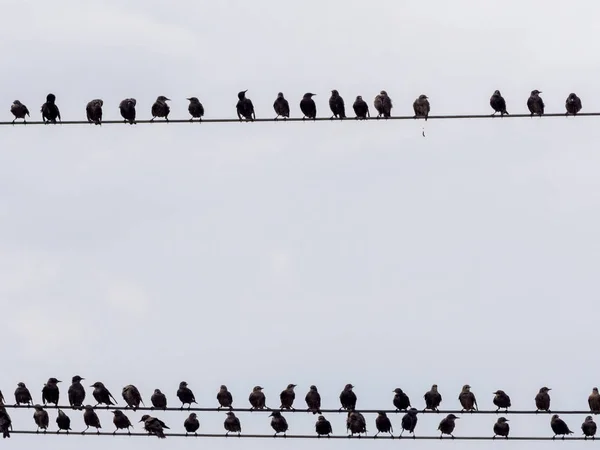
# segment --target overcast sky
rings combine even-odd
[[[236,406],[245,406],[252,386],[264,385],[268,404],[278,406],[278,393],[289,383],[296,383],[300,406],[311,383],[319,386],[325,407],[336,407],[343,384],[354,383],[359,408],[390,408],[393,388],[403,387],[416,407],[423,408],[422,394],[437,382],[446,408],[457,408],[461,385],[470,383],[482,409],[492,408],[492,391],[504,388],[512,397],[514,409],[531,409],[539,387],[550,386],[553,409],[585,409],[591,388],[600,383],[596,349],[600,189],[597,117],[431,121],[426,124],[414,121],[72,126],[3,126],[0,131],[0,280],[3,349],[0,387],[10,402],[18,380],[26,383],[39,403],[43,384],[51,375],[61,378],[64,395],[73,374],[105,383],[120,403],[123,385],[137,384],[148,404],[153,388],[161,388],[175,406],[178,382],[187,380],[201,406],[215,406],[219,384],[228,384]],[[314,92],[319,116],[330,115],[327,100],[332,89],[340,90],[349,111],[356,95],[362,95],[371,107],[375,95],[384,88],[394,101],[393,115],[412,114],[412,102],[422,92],[430,97],[432,114],[490,113],[489,96],[500,88],[511,113],[524,113],[530,90],[539,89],[549,112],[562,112],[569,92],[580,95],[584,112],[600,111],[598,1],[340,1],[67,1],[1,0],[0,39],[4,70],[0,71],[0,121],[13,120],[8,108],[16,98],[28,106],[35,121],[47,93],[54,92],[64,120],[83,120],[88,100],[103,98],[105,119],[118,119],[118,103],[127,96],[138,99],[138,118],[150,119],[150,106],[159,94],[173,99],[171,118],[188,118],[186,97],[197,96],[206,107],[206,118],[235,118],[236,93],[247,88],[258,117],[274,117],[272,105],[278,91],[284,92],[296,117],[303,93]],[[115,449],[181,447],[300,449],[309,444],[301,441],[209,440],[12,436],[13,449],[99,449],[111,443]],[[551,436],[548,415],[511,417],[512,434]],[[454,435],[490,435],[495,416],[462,417]],[[271,433],[267,414],[239,414],[244,432]],[[290,434],[313,433],[315,416],[289,413]],[[501,442],[414,442],[409,447],[488,448]],[[224,413],[200,413],[201,432],[221,432]],[[441,416],[421,416],[416,433],[434,436]],[[15,429],[35,429],[30,411],[11,411]],[[329,441],[313,445],[333,449],[374,447],[373,443]],[[178,432],[188,413],[156,414]],[[328,415],[336,434],[345,433],[344,415]],[[584,416],[563,417],[578,436]],[[103,430],[112,431],[112,413],[101,412]],[[74,431],[84,429],[80,413],[70,412]],[[536,450],[547,443],[514,443],[510,447]],[[398,434],[401,415],[391,417]],[[56,430],[55,410],[51,410],[51,430]],[[369,431],[375,430],[373,416],[367,416]],[[140,413],[127,413],[137,423]]]

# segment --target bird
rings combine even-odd
[[[145,406],[140,393],[138,389],[133,385],[128,385],[123,388],[122,392],[122,396],[125,401],[127,405],[126,407],[131,407],[135,411],[140,405],[140,403]]]
[[[58,107],[55,102],[56,98],[54,94],[49,93],[46,98],[46,102],[42,106],[40,112],[42,113],[42,117],[45,124],[51,123],[56,124],[56,119],[61,120],[60,112]]]
[[[350,431],[351,435],[358,434],[365,433],[365,435],[367,431],[366,426],[366,422],[364,416],[359,412],[354,410],[350,410],[348,414],[346,422],[347,431]]]
[[[300,103],[300,108],[303,115],[303,120],[307,119],[306,118],[315,120],[317,113],[316,104],[312,97],[318,94],[310,93],[305,93]]]
[[[153,408],[166,409],[167,407],[167,400],[166,395],[162,393],[160,389],[155,389],[152,396],[151,397],[151,402],[153,406]]]
[[[120,102],[119,107],[120,113],[123,118],[125,123],[129,122],[129,124],[135,124],[136,114],[136,98],[126,98]]]
[[[144,428],[148,433],[150,435],[154,435],[162,439],[166,438],[164,433],[164,429],[170,429],[164,422],[157,418],[153,417],[149,415],[143,415],[139,422],[144,422]]]
[[[272,418],[271,423],[271,427],[275,430],[274,438],[278,433],[283,433],[285,438],[288,428],[288,424],[284,416],[278,411],[274,411],[268,416]]]
[[[375,420],[375,424],[378,431],[377,432],[374,437],[376,437],[380,433],[390,433],[393,439],[393,430],[391,422],[389,418],[384,411],[380,411],[377,416]]]
[[[402,430],[400,436],[400,438],[405,430],[412,434],[415,439],[414,431],[416,427],[418,420],[417,414],[418,410],[415,408],[410,408],[407,412],[403,417],[401,423]]]
[[[33,405],[33,401],[30,392],[26,386],[24,382],[19,382],[16,389],[14,394],[15,396],[16,405],[25,404],[29,405]]]
[[[253,104],[251,100],[244,95],[248,90],[238,92],[238,101],[236,105],[237,114],[240,121],[242,121],[242,116],[247,120],[254,121],[255,119],[255,113]]]
[[[455,420],[460,418],[453,414],[449,414],[444,418],[442,419],[437,429],[441,432],[440,438],[441,440],[444,434],[450,435],[454,440],[453,432],[455,428]]]
[[[4,406],[0,406],[0,431],[2,434],[4,439],[5,438],[10,438],[10,435],[9,430],[12,431],[12,421]]]
[[[600,394],[597,387],[593,387],[592,393],[589,395],[588,400],[588,404],[592,413],[596,413],[600,412]]]
[[[48,412],[44,410],[42,406],[38,404],[34,405],[35,410],[33,416],[34,421],[37,426],[36,434],[41,428],[45,434],[49,424],[49,417]]]
[[[308,407],[308,411],[314,414],[321,414],[320,407],[321,409],[321,397],[316,386],[315,385],[311,385],[308,392],[305,397],[305,401]]]
[[[279,92],[275,101],[274,102],[273,107],[277,115],[274,120],[278,120],[278,117],[281,116],[286,120],[290,117],[290,111],[289,102],[284,98],[284,94],[281,92]]]
[[[506,108],[506,101],[502,96],[499,90],[495,90],[490,99],[490,105],[494,110],[493,117],[497,112],[501,112],[501,118],[505,114],[509,115],[509,114]]]
[[[332,428],[331,424],[324,416],[320,415],[319,415],[316,422],[315,426],[315,430],[317,434],[319,437],[325,435],[329,437],[332,432]]]
[[[383,90],[375,97],[374,104],[375,108],[378,112],[377,118],[380,118],[382,116],[387,119],[387,118],[391,117],[391,110],[393,107],[392,101],[385,90]]]
[[[23,119],[25,124],[26,122],[25,116],[30,116],[30,114],[28,108],[18,100],[15,100],[11,106],[10,110],[11,112],[15,117],[16,118],[12,121],[13,125],[17,119]]]
[[[288,409],[295,410],[293,407],[293,403],[295,399],[295,395],[294,388],[298,385],[292,384],[288,384],[287,388],[280,393],[280,397],[281,403],[280,409]]]
[[[83,418],[86,426],[86,429],[82,431],[82,435],[91,427],[95,427],[97,430],[97,434],[101,434],[99,430],[101,427],[100,421],[98,416],[91,405],[86,405],[84,408]]]
[[[464,385],[460,394],[458,398],[462,407],[462,411],[477,411],[478,409],[476,399],[474,394],[470,391],[471,387],[469,384]]]
[[[107,408],[111,405],[117,404],[116,400],[102,382],[96,382],[90,386],[94,388],[92,395],[98,403],[95,406],[102,404],[106,404]],[[114,404],[111,400],[111,397],[113,401],[114,399]]]
[[[585,441],[589,437],[590,437],[594,440],[595,440],[595,436],[597,429],[597,425],[594,421],[592,417],[593,416],[587,416],[581,426],[581,428],[585,437]]]
[[[193,403],[197,404],[195,397],[192,391],[188,386],[187,382],[181,381],[179,385],[177,392],[177,396],[182,403],[181,410],[183,410],[184,405],[186,404],[190,405],[188,407],[189,410],[191,408],[191,404]]]
[[[353,390],[354,386],[351,384],[346,384],[339,397],[341,405],[340,411],[343,409],[350,411],[356,408],[357,397]]]
[[[407,410],[411,406],[409,397],[405,394],[401,388],[397,388],[393,391],[395,394],[393,399],[393,403],[396,408],[396,411]]]
[[[331,92],[331,96],[329,100],[329,105],[331,110],[333,114],[330,119],[338,118],[341,120],[346,118],[345,111],[345,106],[343,98],[340,95],[338,91],[334,89]]]
[[[255,386],[249,396],[249,401],[252,407],[251,409],[266,409],[266,399],[265,395],[262,391],[263,387],[259,386]]]
[[[78,408],[81,409],[86,395],[85,390],[81,382],[81,381],[85,379],[78,375],[72,376],[72,383],[68,390],[68,396],[70,405],[74,409]]]
[[[555,433],[552,439],[555,439],[557,435],[562,435],[562,439],[564,440],[565,435],[572,434],[574,433],[569,429],[567,425],[563,420],[559,418],[559,415],[555,414],[552,417],[550,422],[552,431]]]
[[[544,113],[545,106],[543,101],[539,95],[542,92],[538,90],[532,90],[530,96],[527,101],[527,105],[530,112],[531,117],[535,114],[541,117]]]
[[[150,122],[153,122],[156,117],[162,118],[163,116],[165,119],[168,123],[168,116],[170,112],[170,108],[166,102],[171,100],[163,95],[159,95],[151,108],[152,119],[150,119]]]
[[[506,422],[510,421],[504,417],[500,417],[494,425],[493,428],[494,434],[493,438],[494,440],[496,436],[501,436],[506,438],[507,440],[509,434],[510,428],[508,423]]]
[[[231,432],[237,432],[239,437],[241,433],[241,425],[240,421],[233,412],[230,411],[226,413],[226,418],[224,422],[224,427],[226,431],[226,436]]]
[[[59,389],[57,383],[63,382],[53,377],[50,377],[44,386],[42,390],[42,400],[45,406],[48,403],[53,403],[58,407],[59,395]]]
[[[541,387],[537,395],[535,396],[536,412],[541,411],[546,411],[550,412],[550,397],[548,393],[551,388],[545,387]]]
[[[509,396],[502,390],[498,390],[494,392],[495,396],[493,400],[493,403],[497,406],[497,410],[495,411],[499,411],[503,407],[507,412],[509,407],[511,407],[511,401]]]
[[[431,386],[431,390],[425,393],[423,397],[426,403],[426,406],[423,411],[428,409],[440,412],[438,408],[442,400],[442,395],[438,392],[438,388],[437,383]]]
[[[188,111],[191,115],[190,122],[192,122],[194,118],[198,118],[200,123],[202,121],[202,117],[204,114],[204,108],[202,104],[197,97],[191,97],[186,99],[190,102],[188,107]]]
[[[70,419],[63,411],[59,409],[58,411],[58,415],[56,421],[58,427],[57,434],[62,430],[65,430],[68,435],[71,429],[70,424]]]
[[[190,413],[189,417],[185,419],[184,423],[184,427],[186,431],[186,435],[188,435],[188,433],[194,433],[196,436],[198,428],[199,430],[200,424],[196,413],[192,412],[193,413]]]
[[[224,408],[228,408],[231,409],[232,407],[233,397],[232,399],[232,394],[228,391],[227,386],[223,385],[221,385],[216,397],[220,405],[218,409]]]
[[[114,436],[119,429],[127,429],[128,434],[131,435],[129,428],[134,428],[128,417],[121,411],[122,410],[117,409],[112,411],[114,415],[113,418],[113,423],[116,427],[113,433]]]
[[[86,111],[87,119],[89,123],[93,123],[97,125],[101,125],[102,117],[102,112],[103,100],[99,99],[94,99],[87,103],[86,107]]]
[[[567,117],[569,114],[576,115],[582,108],[582,103],[580,98],[574,93],[570,93],[565,103],[566,113]]]
[[[413,105],[413,109],[415,114],[414,118],[421,117],[425,117],[425,120],[427,120],[430,109],[430,105],[427,95],[422,94],[414,101]]]
[[[360,96],[357,96],[354,103],[353,104],[353,109],[356,115],[356,119],[365,119],[370,116],[368,104],[363,100],[362,96],[358,95]]]

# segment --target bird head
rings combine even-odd
[[[20,382],[16,385],[21,388],[25,388],[26,387],[25,383],[21,382]]]
[[[158,102],[163,102],[170,101],[170,99],[165,96],[161,95],[162,96],[158,96],[157,99]]]
[[[97,388],[104,388],[104,386],[102,382],[95,382],[95,383],[90,386],[90,387]]]
[[[542,393],[546,393],[552,389],[547,387],[543,387],[541,388],[540,388],[539,392]]]
[[[84,408],[86,411],[92,411],[93,409],[94,408],[90,405],[85,405]]]
[[[431,390],[435,392],[437,392],[438,387],[437,384],[433,384]]]
[[[387,96],[388,95],[386,91],[385,90],[381,90],[380,93],[380,95],[385,96]]]
[[[52,377],[48,379],[48,384],[56,384],[61,382],[63,382],[59,380],[56,378]]]
[[[235,417],[235,414],[232,412],[228,412],[225,414],[229,417]]]
[[[263,387],[259,386],[255,386],[253,389],[254,392],[258,392],[262,391]]]
[[[309,389],[312,391],[317,391],[317,387],[315,385],[311,385]]]
[[[362,101],[362,99],[363,101],[362,96],[361,97],[360,95],[356,97],[356,101]]]
[[[227,391],[227,386],[225,385],[221,385],[220,388],[221,391]]]
[[[350,391],[355,387],[351,384],[346,384],[344,390],[348,390]]]
[[[493,94],[495,96],[501,96],[501,94],[499,90],[495,90]]]
[[[279,99],[283,99],[284,98],[284,94],[281,92],[280,91],[277,95],[278,100]]]
[[[241,100],[245,98],[245,93],[248,91],[246,90],[242,91],[241,90],[238,94],[238,98]]]
[[[395,388],[393,392],[397,394],[403,394],[403,390],[400,388]]]
[[[421,100],[425,100],[429,98],[425,95],[423,94],[419,96],[420,101]]]
[[[56,99],[55,95],[51,93],[49,93],[46,98],[46,101],[49,103],[54,103]]]
[[[76,375],[72,377],[72,383],[77,383],[83,380],[84,380],[84,378],[78,375]]]
[[[143,415],[138,423],[141,422],[145,421],[151,417],[148,415]]]
[[[598,389],[597,387],[593,387],[593,393],[598,394],[599,392],[598,393]]]
[[[448,414],[447,419],[453,420],[457,419],[461,419],[453,414]]]
[[[34,404],[34,409],[37,411],[42,411],[43,409],[41,405],[37,404],[35,406]]]
[[[16,100],[12,102],[14,103],[12,104],[17,105],[21,105],[21,102],[18,100]]]
[[[193,412],[191,414],[190,412],[189,418],[193,419],[197,418],[197,414]]]
[[[188,386],[187,382],[185,381],[181,381],[179,385],[179,388],[184,388]]]
[[[470,388],[471,388],[470,385],[467,384],[463,386],[462,391],[465,392],[469,392]]]
[[[551,418],[552,422],[553,421],[559,418],[559,415],[558,414],[554,414]]]
[[[292,389],[292,390],[298,385],[294,384],[288,384],[287,389]]]
[[[504,418],[506,417],[501,417],[498,419],[498,423],[504,423],[509,421],[509,419]]]
[[[334,89],[334,90],[331,91],[332,96],[336,97],[339,96],[339,92],[338,91]]]
[[[593,421],[593,417],[592,416],[588,416],[585,418],[585,422]]]
[[[378,414],[379,416],[383,416],[385,417],[387,416],[385,412],[383,411],[379,411]]]
[[[531,93],[532,96],[536,96],[540,94],[541,93],[543,92],[541,91],[540,91],[536,89],[537,90],[533,90]]]
[[[274,411],[268,416],[271,417],[281,417],[281,413],[278,411]]]

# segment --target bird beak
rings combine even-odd
[[[90,387],[94,387],[92,384]]]
[[[460,419],[460,417],[455,417],[455,419]]]
[[[507,422],[511,420],[507,419],[506,419]]]
[[[142,422],[142,421],[141,419],[138,423]]]
[[[61,383],[62,381],[61,380],[57,380],[57,383]]]
[[[242,92],[246,93],[248,90],[248,89]]]
[[[172,100],[168,98],[164,99],[167,101],[171,101]]]
[[[191,99],[190,98],[186,98],[186,100],[190,101]]]
[[[538,91],[538,93],[542,93],[542,91]]]

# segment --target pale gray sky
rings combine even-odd
[[[288,382],[296,383],[300,404],[310,384],[319,386],[325,407],[335,407],[344,383],[355,383],[359,408],[391,407],[392,389],[401,386],[422,409],[422,394],[437,382],[447,408],[457,408],[460,386],[470,383],[482,408],[490,409],[493,390],[506,389],[516,408],[530,409],[539,386],[552,386],[552,407],[582,410],[592,387],[600,383],[593,352],[596,306],[600,189],[597,118],[569,118],[429,121],[423,139],[420,122],[208,124],[2,127],[0,134],[0,297],[3,303],[3,364],[0,387],[10,400],[18,380],[26,382],[39,402],[42,384],[52,375],[67,381],[75,374],[104,382],[119,400],[122,386],[135,383],[147,401],[154,387],[162,388],[173,404],[178,383],[187,379],[201,406],[212,406],[220,383],[228,384],[237,405],[246,406],[251,387],[261,383],[271,404]],[[118,102],[127,96],[138,99],[138,118],[150,118],[150,106],[159,94],[172,98],[172,118],[187,118],[187,96],[199,96],[209,118],[235,117],[236,92],[247,88],[258,117],[273,117],[272,102],[283,90],[296,117],[302,93],[315,92],[319,115],[329,114],[327,102],[331,89],[338,89],[349,108],[357,94],[371,104],[378,91],[385,88],[395,103],[394,115],[412,114],[412,102],[421,92],[429,95],[433,114],[490,113],[489,96],[500,88],[511,113],[524,113],[530,90],[539,89],[549,112],[563,112],[566,95],[575,91],[582,99],[584,112],[600,111],[598,18],[600,5],[597,1],[302,1],[52,1],[1,1],[0,45],[6,70],[0,72],[2,120],[12,120],[8,107],[17,98],[27,105],[36,121],[46,93],[54,92],[64,120],[84,119],[86,102],[102,97],[106,119],[118,119]],[[139,448],[182,447],[301,449],[309,443],[299,441],[185,440],[14,436],[10,447],[61,449]],[[510,417],[513,435],[550,435],[548,415]],[[455,436],[490,434],[495,417],[477,416],[459,420]],[[239,414],[245,432],[270,433],[267,415]],[[489,448],[493,443],[416,441],[410,447]],[[287,415],[291,433],[313,433],[313,415]],[[224,414],[199,414],[202,432],[221,432]],[[434,435],[441,416],[421,416],[417,430],[420,435]],[[16,428],[33,428],[32,411],[10,411]],[[181,430],[186,413],[159,414],[175,430]],[[371,443],[333,441],[316,444],[324,448],[375,446]],[[344,415],[328,415],[337,434],[344,431]],[[578,436],[583,416],[564,417]],[[539,449],[544,443],[512,443],[513,448]],[[104,429],[112,431],[111,413],[100,413]],[[80,414],[70,412],[75,430],[84,429]],[[391,419],[399,432],[400,415]]]

